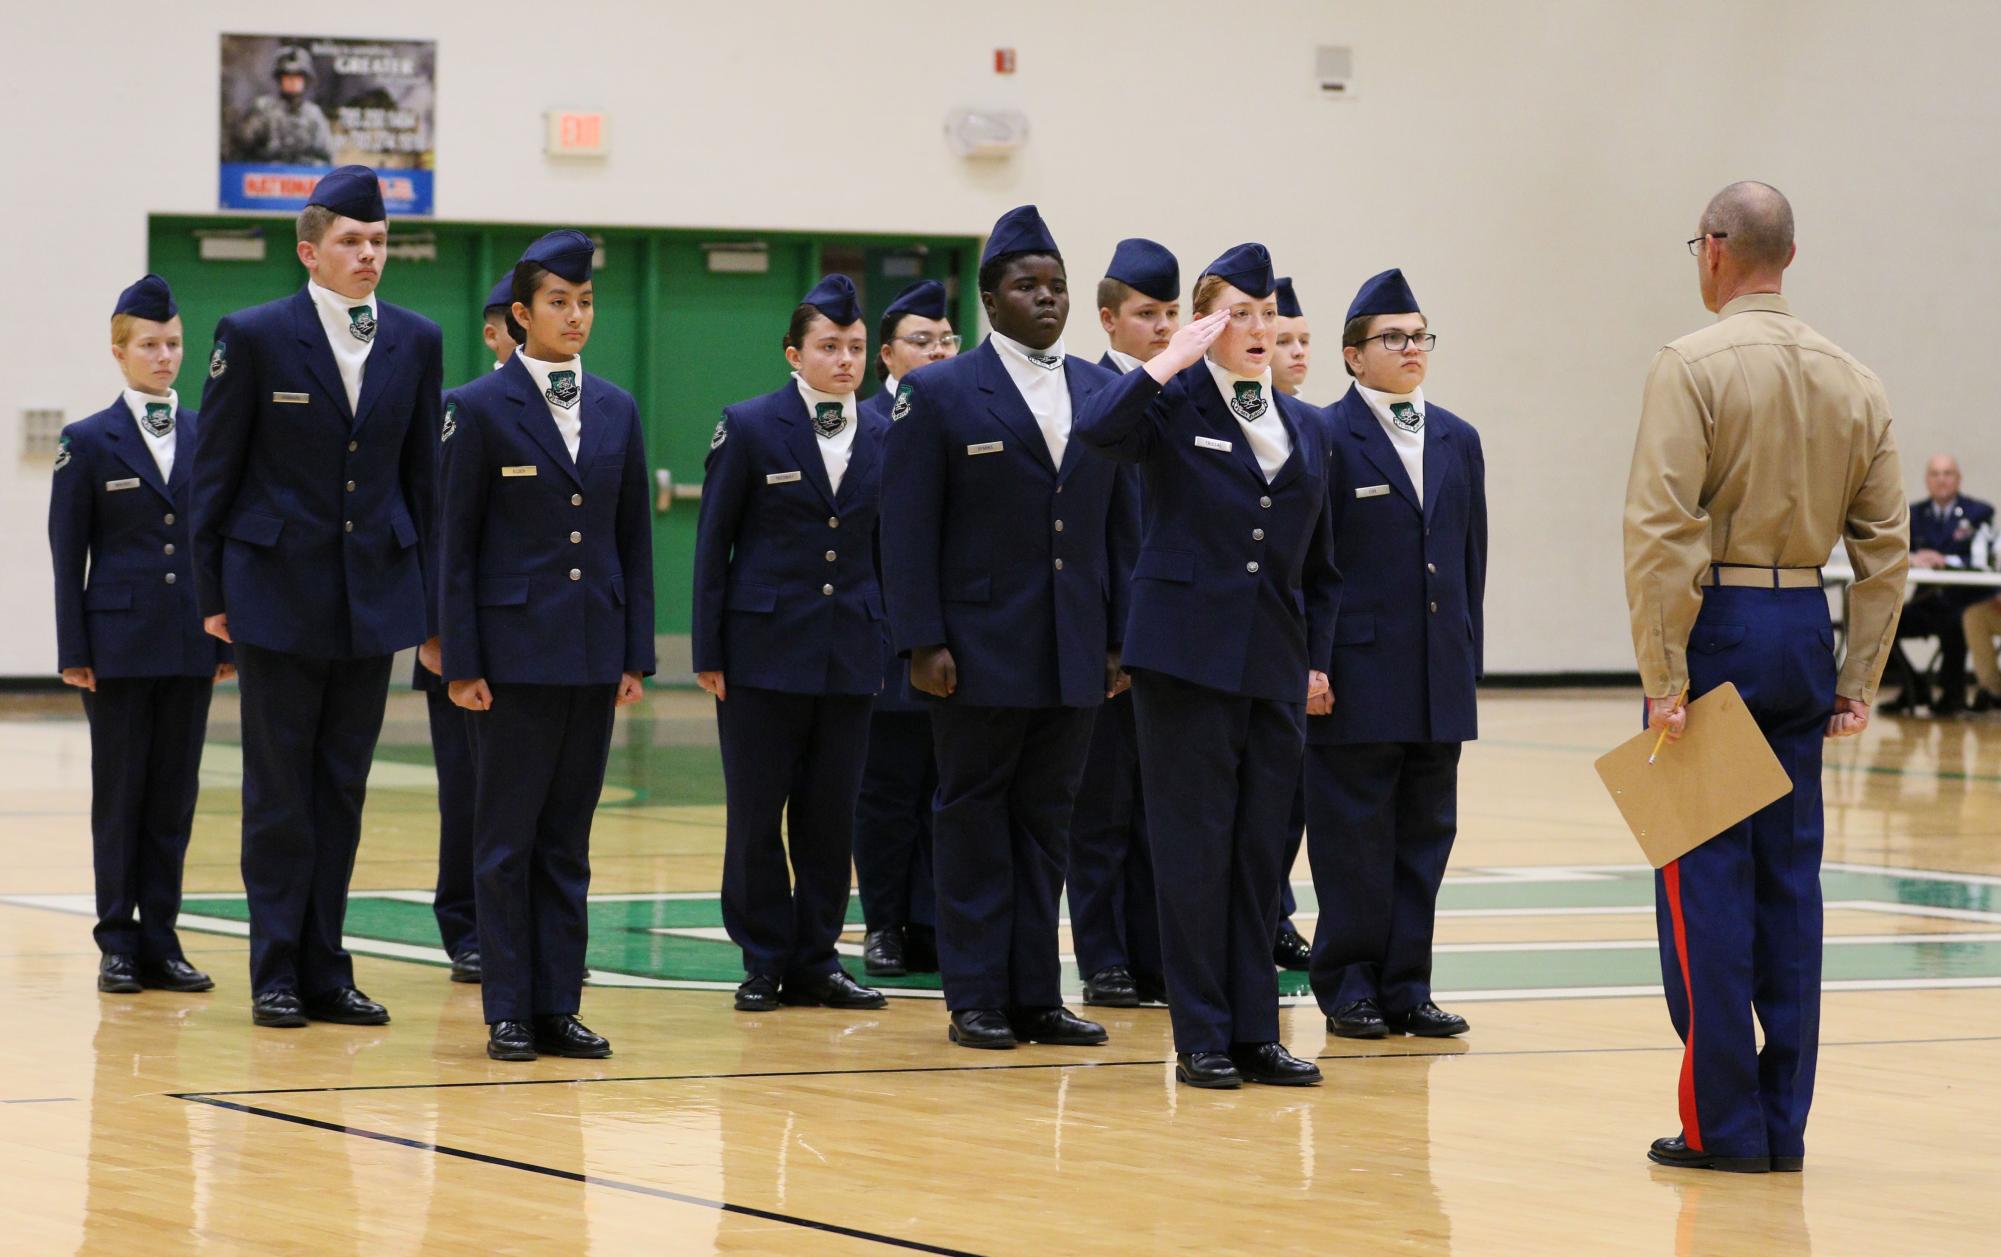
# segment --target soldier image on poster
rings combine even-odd
[[[271,66],[276,92],[258,96],[236,130],[232,156],[239,161],[310,165],[331,164],[333,141],[330,125],[321,107],[307,95],[315,76],[311,53],[296,44],[281,47]]]

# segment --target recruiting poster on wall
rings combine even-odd
[[[435,42],[314,36],[224,34],[220,38],[220,208],[282,211],[302,209],[319,178],[335,166],[359,163],[379,171],[387,212],[394,217],[434,213]]]

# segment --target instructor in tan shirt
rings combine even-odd
[[[1624,516],[1626,588],[1650,723],[1679,738],[1685,718],[1682,699],[1734,682],[1795,786],[1792,793],[1658,871],[1657,918],[1667,1002],[1685,1051],[1678,1084],[1682,1134],[1654,1141],[1649,1158],[1669,1166],[1742,1172],[1799,1171],[1817,1055],[1821,961],[1822,740],[1862,732],[1894,632],[1908,563],[1908,521],[1887,399],[1876,375],[1793,316],[1779,289],[1795,252],[1792,208],[1776,188],[1743,181],[1712,198],[1691,241],[1704,303],[1719,320],[1661,349],[1647,379]],[[1837,672],[1833,633],[1818,569],[1840,537],[1856,572],[1847,655]],[[1753,1008],[1766,1045],[1757,1047]]]

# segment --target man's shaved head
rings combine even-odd
[[[1748,267],[1763,270],[1782,270],[1791,260],[1794,242],[1794,217],[1787,197],[1771,186],[1757,181],[1739,181],[1728,186],[1714,196],[1701,216],[1699,232],[1726,236],[1725,247]]]

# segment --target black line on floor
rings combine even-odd
[[[708,1199],[704,1197],[487,1154],[238,1103],[205,1095],[184,1095],[173,1097],[242,1113],[498,1167],[523,1171],[594,1187],[600,1187],[760,1219],[909,1250],[955,1257],[976,1257],[966,1250],[959,1250],[759,1208]]]
[[[713,1081],[973,1072],[990,1073],[1037,1070],[1163,1067],[1172,1062],[1164,1058],[1129,1060],[1072,1060],[983,1065],[951,1065],[662,1075],[544,1078],[240,1090],[209,1090],[166,1094],[175,1099],[204,1100],[215,1097],[318,1094],[607,1083]],[[1313,1058],[1319,1061],[1383,1061],[1469,1057],[1488,1058],[1541,1056],[1680,1052],[1681,1045],[1523,1049],[1480,1051],[1468,1044],[1456,1050],[1392,1052],[1324,1053]],[[2001,1042],[2001,1035],[1917,1039],[1822,1042],[1821,1049],[1886,1046],[1924,1046],[1963,1043]]]

